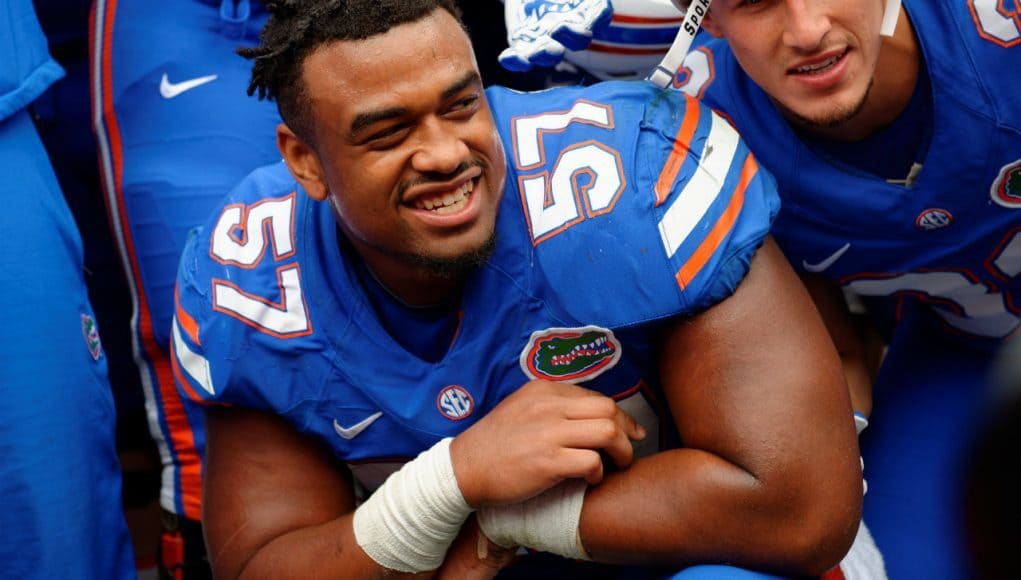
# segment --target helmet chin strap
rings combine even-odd
[[[685,13],[683,22],[669,50],[658,65],[650,75],[649,80],[661,88],[669,87],[687,54],[704,17],[708,12],[711,0],[692,0]],[[900,14],[901,0],[887,0],[880,31],[883,36],[893,36]],[[680,0],[672,0],[676,7],[683,9]]]
[[[704,17],[708,12],[711,0],[691,0],[679,30],[670,48],[659,64],[651,73],[649,80],[661,88],[668,88],[671,84],[684,59],[687,54]],[[673,0],[675,7],[682,8],[679,0]]]
[[[900,13],[901,4],[901,0],[887,0],[885,10],[881,27],[880,34],[888,37],[893,36]]]

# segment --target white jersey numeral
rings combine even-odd
[[[980,35],[987,40],[1005,47],[1009,47],[1021,44],[1021,4],[1013,3],[1009,0],[967,0]]]
[[[224,265],[252,269],[265,259],[267,247],[272,246],[272,260],[278,263],[294,255],[294,224],[295,194],[281,198],[265,200],[249,206],[232,205],[225,208],[215,226],[211,240],[210,253],[213,258]],[[279,266],[276,270],[277,288],[275,297],[266,297],[247,292],[229,280],[213,278],[213,309],[230,315],[266,333],[283,338],[304,336],[312,331],[303,294],[299,265],[293,263]],[[240,231],[244,235],[239,238],[235,233]]]
[[[610,212],[625,184],[620,156],[616,150],[590,139],[562,150],[551,171],[543,170],[521,175],[518,181],[534,245],[539,243],[582,221],[586,217],[590,218]],[[580,100],[568,111],[516,118],[513,123],[516,166],[525,170],[541,168],[546,162],[542,138],[545,133],[563,131],[574,122],[609,129],[613,128],[612,112],[608,106]]]
[[[700,99],[706,89],[713,80],[715,75],[711,51],[704,47],[697,47],[686,55],[680,68],[675,75],[672,87],[683,92],[696,99]]]
[[[930,304],[949,325],[964,332],[982,337],[999,338],[1007,336],[1021,324],[1021,317],[1009,309],[1005,295],[961,272],[941,271],[911,272],[885,279],[856,279],[847,284],[848,289],[862,296],[885,296],[903,293],[922,295],[922,300]],[[990,262],[999,277],[1008,279],[1021,275],[1021,232],[1015,232]]]

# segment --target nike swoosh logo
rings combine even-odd
[[[218,75],[210,75],[199,77],[176,83],[171,83],[168,78],[168,74],[164,73],[161,79],[159,90],[161,95],[164,99],[171,99],[176,97],[185,92],[207,83],[211,82],[217,79]]]
[[[333,426],[338,435],[344,439],[349,440],[357,436],[379,418],[383,415],[382,410],[367,417],[361,421],[349,427],[341,426],[338,421],[334,418]]]
[[[843,256],[844,253],[851,247],[851,243],[847,243],[825,259],[815,264],[811,264],[804,260],[802,262],[804,269],[810,272],[817,273],[822,272],[827,269]]]

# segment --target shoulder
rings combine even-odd
[[[299,189],[282,162],[253,171],[234,188],[204,226],[192,232],[184,248],[178,272],[175,315],[172,331],[172,347],[181,372],[177,378],[185,393],[193,399],[223,403],[239,403],[257,408],[288,408],[289,402],[278,398],[304,387],[275,389],[274,393],[259,391],[258,385],[267,383],[279,387],[295,381],[291,373],[274,370],[287,368],[296,353],[322,349],[320,337],[316,335],[311,305],[325,302],[312,295],[324,284],[315,282],[323,276],[316,271],[315,246],[316,205]],[[263,365],[234,364],[258,356]]]
[[[1000,119],[1016,127],[1021,127],[1021,119],[1017,112],[1021,97],[1021,10],[1000,7],[1004,4],[989,0],[971,0],[964,2],[953,0],[911,0],[904,3],[921,46],[936,91],[958,102],[961,107]]]
[[[589,87],[554,90],[530,95],[498,95],[493,104],[507,148],[510,168],[507,195],[518,197],[548,303],[570,318],[610,326],[624,326],[675,315],[692,314],[728,296],[743,277],[748,262],[767,231],[779,205],[772,181],[757,165],[735,130],[706,106],[676,91],[660,89],[644,82],[608,82]]]

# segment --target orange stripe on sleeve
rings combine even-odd
[[[685,115],[674,139],[672,150],[664,166],[654,187],[654,191],[656,195],[656,206],[661,205],[668,197],[682,165],[687,157],[699,120],[699,107],[694,99],[686,95],[686,107]]]
[[[742,208],[746,190],[753,177],[757,174],[758,168],[757,163],[752,156],[748,155],[742,168],[738,185],[727,207],[705,239],[682,267],[676,276],[677,282],[682,291],[697,276],[731,230]]]
[[[175,287],[175,305],[176,315],[179,325],[185,332],[192,341],[196,344],[201,345],[199,338],[198,325],[194,318],[181,307],[179,297],[179,293]]]

